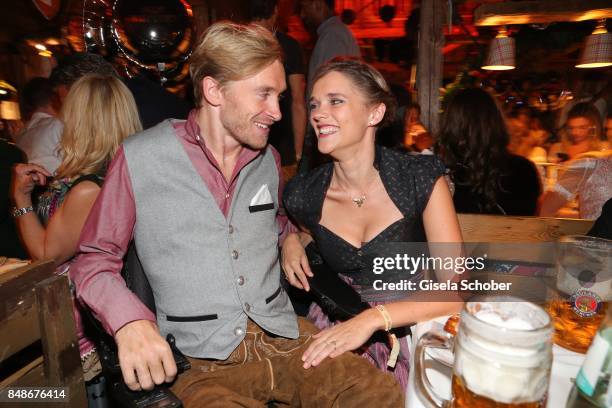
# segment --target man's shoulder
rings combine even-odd
[[[35,122],[30,126],[22,133],[27,134],[36,134],[49,132],[53,132],[60,133],[63,129],[63,125],[62,121],[57,118],[52,116],[47,115],[36,118]]]
[[[169,136],[173,136],[175,133],[175,126],[181,126],[184,121],[171,119],[167,119],[150,128],[141,131],[135,134],[130,136],[123,142],[124,146],[147,144],[156,142],[160,138],[165,138]]]
[[[338,55],[344,55],[359,56],[360,53],[357,41],[349,27],[347,26],[338,19],[338,22],[333,22],[326,25],[319,33],[319,37],[315,46],[315,50],[313,54],[317,51],[329,54]]]
[[[268,154],[272,156],[279,168],[281,162],[281,158],[280,154],[276,148],[270,144],[268,144],[262,153],[264,155]]]
[[[323,24],[319,33],[319,37],[323,37],[327,35],[347,35],[354,38],[353,34],[349,27],[340,20],[337,16],[333,16],[325,22]]]

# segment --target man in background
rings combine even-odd
[[[49,79],[43,78],[35,78],[26,84],[21,93],[21,103],[24,116],[29,121],[24,132],[17,137],[17,146],[21,148],[27,156],[28,162],[40,165],[53,174],[62,160],[62,155],[58,148],[63,128],[61,120],[57,117],[64,99],[68,93],[73,83],[86,74],[93,73],[118,76],[112,65],[99,55],[84,53],[78,53],[71,55],[60,61],[58,65],[54,68]]]
[[[147,129],[166,119],[172,118],[177,119],[186,119],[192,107],[186,101],[175,94],[169,91],[161,85],[159,79],[144,70],[130,78],[125,78],[124,81],[134,97],[138,110],[143,129]]]
[[[287,169],[287,166],[293,166],[301,159],[305,133],[307,124],[306,120],[307,114],[305,102],[305,69],[302,49],[298,42],[289,35],[277,30],[278,0],[251,0],[250,5],[250,17],[252,22],[260,25],[273,32],[283,51],[283,63],[285,71],[285,77],[288,88],[280,102],[280,108],[282,115],[282,119],[271,127],[269,142],[280,152],[283,170]],[[285,177],[290,176],[289,171],[285,173]]]
[[[100,55],[89,53],[76,53],[70,55],[59,61],[59,63],[53,70],[50,77],[52,83],[55,91],[59,97],[61,102],[65,99],[72,85],[83,76],[87,74],[99,74],[105,76],[111,75],[118,77],[117,73],[113,66]]]
[[[310,59],[308,70],[308,84],[309,94],[312,87],[312,79],[317,69],[326,62],[338,56],[345,56],[360,57],[361,55],[359,46],[357,41],[348,27],[338,17],[334,15],[334,0],[300,0],[299,5],[299,14],[305,28],[312,34],[317,36],[317,40]]]
[[[298,4],[300,17],[307,31],[318,37],[309,62],[307,89],[307,100],[313,85],[312,79],[316,71],[321,65],[338,56],[344,56],[361,57],[360,49],[357,41],[350,30],[334,13],[334,0],[300,0]],[[298,171],[303,172],[315,167],[327,159],[317,151],[316,139],[313,131],[308,131],[304,147],[304,159],[300,162]]]
[[[59,100],[57,99],[50,80],[42,77],[36,77],[27,82],[21,91],[20,96],[22,115],[27,122],[26,126],[23,132],[16,137],[16,145],[25,153],[29,162],[37,164],[47,169],[50,173],[54,172],[61,162],[61,155],[57,149],[61,135],[63,126],[57,115],[59,108]]]

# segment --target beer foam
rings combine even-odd
[[[526,320],[519,317],[515,316],[505,319],[498,313],[491,311],[487,310],[483,310],[475,314],[475,317],[482,321],[498,327],[514,330],[532,330],[535,328],[532,323]]]
[[[455,372],[461,376],[467,388],[475,394],[506,404],[537,401],[546,393],[547,365],[528,369],[497,364],[480,360],[473,355],[463,353],[456,361]]]

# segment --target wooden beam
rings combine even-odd
[[[43,356],[40,356],[17,371],[16,371],[0,382],[0,390],[10,386],[38,386],[36,387],[48,386],[44,375],[43,360]]]
[[[612,2],[608,0],[539,0],[535,1],[509,2],[490,4],[483,4],[474,10],[474,26],[493,26],[523,24],[541,24],[559,22],[575,22],[589,20],[595,20],[603,18],[612,18]]]
[[[87,398],[76,334],[76,326],[73,314],[72,298],[69,287],[68,277],[64,275],[56,275],[36,284],[36,294],[39,311],[39,321],[44,357],[44,373],[50,386],[56,386],[67,387],[70,398],[70,404],[66,407],[82,407],[87,405]]]
[[[442,49],[444,42],[443,26],[446,14],[446,0],[423,0],[421,4],[417,72],[416,84],[418,93],[418,102],[421,107],[421,120],[427,129],[435,135],[439,129],[439,115],[440,105],[439,90],[442,85],[443,63]]]

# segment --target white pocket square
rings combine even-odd
[[[255,212],[274,208],[274,203],[271,195],[268,188],[267,184],[263,184],[251,200],[249,208],[250,212]]]

